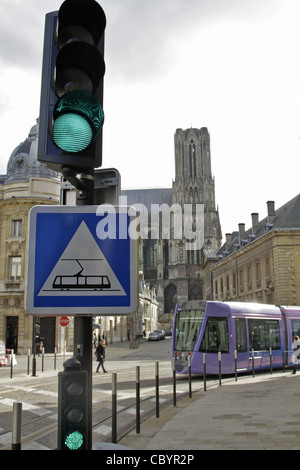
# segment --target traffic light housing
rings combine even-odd
[[[88,412],[87,371],[80,371],[81,363],[74,357],[73,357],[64,362],[64,371],[58,373],[58,450],[89,450],[90,444],[88,441]]]
[[[46,14],[39,123],[38,160],[47,164],[48,167],[56,171],[63,172],[64,167],[78,170],[79,172],[100,167],[102,163],[102,126],[104,121],[103,102],[103,78],[105,73],[104,50],[104,33],[106,25],[105,13],[99,4],[94,0],[65,0],[58,11]]]

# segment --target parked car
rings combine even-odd
[[[161,340],[164,339],[165,339],[165,331],[163,330],[155,330],[155,333],[156,331],[159,335]]]
[[[170,328],[168,331],[167,329],[165,335],[168,336],[172,336],[172,331]]]
[[[159,332],[153,332],[149,334],[148,341],[159,341],[161,339],[159,334],[157,333]]]

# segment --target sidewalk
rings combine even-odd
[[[202,391],[193,394],[191,398],[187,398],[177,401],[177,405],[161,410],[159,419],[153,416],[141,424],[140,434],[136,434],[135,430],[131,432],[121,440],[118,444],[134,450],[261,450],[300,450],[300,412],[299,403],[300,375],[291,375],[289,371],[284,373],[280,372],[257,374],[254,378],[250,376],[239,377],[237,381],[222,381],[222,385],[209,388],[209,384],[206,392]]]

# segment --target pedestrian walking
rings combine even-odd
[[[102,368],[104,373],[106,373],[107,372],[104,367],[105,355],[105,349],[106,347],[105,340],[101,339],[100,343],[96,349],[96,352],[95,352],[98,363],[98,365],[96,371],[98,374],[99,372],[100,365]]]
[[[298,336],[294,336],[292,346],[293,353],[292,355],[293,369],[292,374],[296,374],[297,369],[300,362],[300,341]]]

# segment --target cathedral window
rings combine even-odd
[[[164,295],[164,309],[165,313],[170,313],[174,311],[177,300],[177,290],[175,285],[174,284],[170,284],[165,290]]]
[[[196,148],[195,143],[193,140],[190,142],[189,149],[189,155],[190,173],[190,177],[192,178],[196,178]]]
[[[157,261],[157,240],[153,239],[154,240],[150,239],[151,240],[147,240],[146,245],[146,266],[149,267],[156,267]]]

